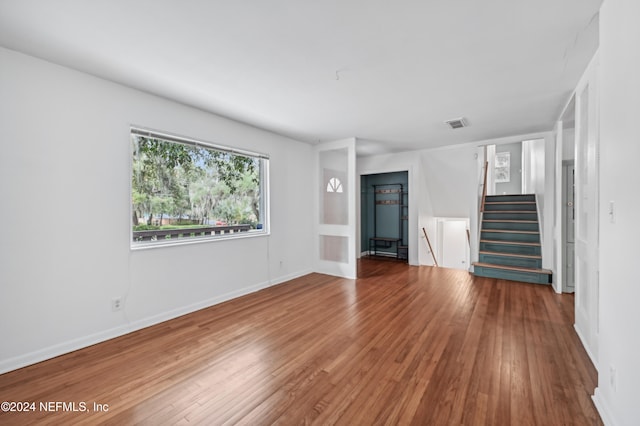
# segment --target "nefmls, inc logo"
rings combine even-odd
[[[85,401],[76,402],[50,401],[48,402],[40,402],[40,411],[53,412],[60,412],[58,411],[67,412],[87,412],[87,405]]]

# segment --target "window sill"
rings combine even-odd
[[[230,233],[228,234],[212,236],[204,236],[184,237],[167,239],[166,241],[153,241],[131,242],[130,247],[132,251],[169,247],[207,243],[232,240],[261,237],[270,235],[269,231],[262,229],[264,230],[253,230],[245,232]]]

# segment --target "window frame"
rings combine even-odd
[[[270,235],[270,207],[269,162],[270,158],[268,154],[260,153],[217,144],[202,140],[136,126],[130,126],[128,142],[130,147],[129,154],[129,242],[130,250],[136,250],[206,243],[209,242],[261,237]],[[261,229],[252,229],[248,231],[209,235],[172,238],[164,240],[148,241],[134,241],[133,218],[134,209],[133,196],[134,161],[133,150],[135,136],[157,139],[172,143],[208,149],[235,155],[254,158],[259,160],[259,205]],[[202,225],[202,228],[211,227]]]

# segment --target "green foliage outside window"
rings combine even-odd
[[[244,224],[256,228],[261,221],[260,202],[261,193],[260,176],[261,160],[255,157],[227,152],[203,145],[188,144],[132,134],[132,217],[133,231],[201,227]]]

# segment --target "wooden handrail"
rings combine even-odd
[[[481,210],[479,211],[484,212],[485,210],[485,201],[487,193],[487,180],[488,166],[488,162],[486,161],[485,160],[484,167],[483,189],[482,195]]]
[[[426,239],[428,246],[434,262],[435,266],[438,267],[438,264],[434,253],[432,249],[432,247],[425,228],[423,227],[422,229]]]

